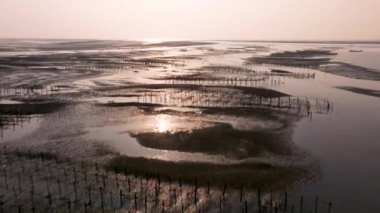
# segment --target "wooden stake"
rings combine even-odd
[[[315,201],[315,205],[314,212],[317,213],[318,213],[318,207],[319,199],[317,194]]]

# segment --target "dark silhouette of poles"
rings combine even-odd
[[[219,200],[219,212],[222,212],[222,195],[220,195]]]
[[[240,187],[240,202],[242,202],[243,198],[243,184],[241,184]]]
[[[103,188],[101,187],[99,187],[99,190],[101,198],[101,205],[102,213],[104,213],[104,201],[103,192]]]
[[[261,190],[259,187],[257,194],[258,192],[257,196],[258,208],[259,212],[258,210],[259,213],[261,212]]]
[[[59,199],[62,199],[62,194],[61,185],[59,180],[57,180],[57,184],[59,195]]]
[[[328,204],[328,213],[331,213],[332,209],[332,203],[330,201]]]
[[[145,194],[144,200],[145,208],[145,212],[148,212],[148,206],[147,199],[147,195]]]
[[[314,212],[317,213],[318,211],[318,205],[319,201],[318,194],[315,199],[315,201]]]
[[[115,208],[113,206],[113,195],[111,190],[110,195],[110,201],[111,209]]]
[[[137,203],[137,194],[135,191],[134,196],[134,206],[136,212],[138,208]]]
[[[284,206],[283,211],[285,212],[287,210],[287,206],[288,198],[287,192],[285,192],[284,199]]]
[[[195,179],[195,183],[194,194],[194,205],[198,204],[197,203],[197,194],[198,188],[197,179]]]
[[[71,213],[71,203],[69,199],[68,200],[67,202],[68,206],[68,212]]]
[[[119,196],[120,208],[124,207],[123,206],[123,192],[121,188],[119,191]]]
[[[89,186],[88,189],[88,204],[91,208],[92,206],[92,199],[91,186]]]

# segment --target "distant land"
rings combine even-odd
[[[239,42],[259,42],[278,43],[312,43],[331,44],[380,44],[380,40],[330,40],[332,41],[328,40],[210,40],[213,41],[220,41]]]

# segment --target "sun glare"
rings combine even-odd
[[[170,123],[169,119],[167,115],[159,115],[158,117],[157,115],[156,122],[156,127],[158,131],[158,132],[163,133],[169,131],[170,127]]]

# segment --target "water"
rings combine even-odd
[[[378,153],[380,149],[378,126],[380,125],[380,99],[375,97],[367,96],[332,88],[338,85],[349,85],[358,86],[380,90],[380,85],[378,82],[359,80],[346,79],[341,77],[327,75],[321,76],[319,82],[311,82],[302,86],[312,88],[312,91],[303,90],[302,95],[324,96],[334,102],[334,112],[329,115],[324,115],[314,114],[312,121],[304,120],[298,123],[293,136],[294,142],[310,151],[319,158],[319,161],[322,168],[322,174],[320,179],[306,187],[304,193],[311,197],[317,194],[324,197],[329,200],[334,200],[334,210],[337,212],[377,212],[380,208],[378,202],[374,198],[380,189],[378,182],[380,175],[380,166],[378,163],[380,159]],[[289,89],[293,92],[301,92],[296,89]]]
[[[35,131],[39,128],[39,123],[41,122],[41,118],[37,116],[30,116],[30,117],[15,119],[15,123],[6,127],[7,128],[1,128],[0,131],[0,143],[3,143],[9,141],[20,139],[30,134]]]
[[[380,52],[371,50],[372,49],[366,50],[363,51],[365,52],[350,52],[346,49],[345,49],[341,51],[340,50],[338,56],[333,60],[337,61],[354,64],[355,65],[373,69],[375,72],[379,72],[380,68],[380,61],[378,60],[380,57]]]
[[[379,212],[380,206],[376,198],[380,190],[379,180],[380,176],[380,158],[378,154],[380,150],[380,134],[378,130],[380,123],[380,98],[353,93],[333,88],[337,86],[350,86],[380,90],[380,83],[377,81],[350,79],[329,74],[317,73],[320,75],[313,81],[301,81],[288,83],[280,90],[294,94],[309,96],[326,97],[334,103],[334,112],[329,115],[314,114],[312,120],[303,120],[297,124],[293,137],[295,143],[309,150],[318,157],[322,170],[322,175],[317,181],[305,187],[303,192],[306,196],[313,197],[318,194],[328,200],[334,200],[334,212]],[[379,48],[369,53],[348,53],[346,49],[334,59],[340,61],[370,68],[380,70],[379,61],[375,59],[379,57]]]
[[[69,146],[74,146],[70,154],[81,156],[81,143],[88,140],[90,144],[101,143],[111,146],[123,155],[165,160],[172,162],[186,161],[220,163],[240,162],[222,154],[217,155],[201,152],[191,152],[150,148],[141,145],[132,133],[154,132],[158,133],[190,131],[212,126],[217,122],[230,124],[237,129],[275,129],[282,123],[252,116],[203,115],[198,107],[189,106],[189,103],[205,106],[214,106],[215,102],[227,101],[226,107],[230,104],[240,104],[246,100],[239,92],[218,88],[208,96],[204,95],[205,91],[187,91],[182,88],[163,88],[131,87],[136,84],[163,84],[171,81],[154,79],[195,73],[194,68],[211,65],[238,66],[255,70],[259,73],[277,69],[300,73],[315,73],[315,78],[299,79],[288,77],[272,77],[278,83],[274,84],[269,80],[258,87],[273,89],[297,97],[330,101],[333,109],[328,113],[313,112],[311,116],[301,118],[296,122],[290,138],[295,145],[307,151],[309,158],[296,158],[304,160],[317,159],[320,169],[318,177],[302,184],[301,188],[294,189],[295,193],[300,193],[312,201],[317,193],[324,202],[333,202],[333,212],[378,212],[380,208],[377,197],[380,191],[380,154],[380,131],[380,98],[352,92],[336,88],[340,86],[356,87],[380,91],[380,81],[352,79],[322,72],[315,68],[301,68],[272,65],[247,65],[245,59],[254,56],[264,56],[274,52],[310,49],[329,49],[338,54],[332,60],[369,68],[376,72],[380,71],[380,44],[327,44],[228,42],[222,42],[217,44],[202,46],[140,48],[146,52],[137,54],[136,59],[170,57],[176,62],[162,66],[130,65],[122,64],[128,68],[116,68],[97,71],[89,75],[71,67],[56,73],[35,70],[26,77],[22,70],[17,70],[15,75],[1,74],[7,77],[0,81],[4,85],[8,85],[4,79],[12,79],[15,83],[22,82],[30,83],[34,81],[50,86],[59,85],[71,85],[58,91],[42,90],[41,96],[72,101],[76,103],[75,107],[69,106],[55,114],[47,114],[42,122],[35,119],[14,130],[7,128],[4,132],[0,142],[21,143],[26,141],[63,152]],[[153,110],[149,107],[139,110],[129,112],[116,108],[107,108],[106,104],[123,104],[132,102],[149,103],[171,103],[171,106],[159,107]],[[292,162],[292,159],[269,155],[264,157],[251,156],[242,160],[281,163]],[[14,92],[4,89],[5,97],[0,108],[7,104],[21,104],[18,89]],[[132,57],[136,47],[116,50],[111,47],[101,52],[116,54],[116,58],[125,53]],[[237,73],[212,73],[212,77],[243,78],[253,74]],[[45,54],[38,49],[34,50],[28,49],[28,54]],[[158,98],[150,100],[149,94],[156,92],[160,94]],[[97,50],[80,50],[84,54],[98,53]],[[185,99],[190,95],[195,95],[196,100]],[[20,52],[2,53],[3,56],[16,54]],[[349,52],[352,48],[364,52]],[[101,56],[96,55],[90,57],[89,61]],[[68,51],[67,54],[77,54],[77,51]],[[251,48],[255,45],[263,46],[263,48]],[[313,203],[305,203],[310,208]],[[175,58],[187,56],[186,59]],[[63,53],[61,49],[55,53]],[[97,108],[97,103],[103,107]],[[194,81],[193,85],[200,84]],[[184,99],[183,103],[177,100]]]

